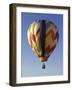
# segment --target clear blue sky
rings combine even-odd
[[[63,15],[61,14],[44,14],[30,13],[26,13],[22,12],[21,15],[21,75],[22,77],[26,77],[41,76],[47,76],[62,75],[63,73]],[[59,40],[57,45],[55,49],[51,55],[48,59],[48,61],[46,63],[46,68],[44,69],[42,69],[42,64],[39,60],[39,59],[32,50],[29,46],[27,38],[27,34],[28,28],[31,23],[36,20],[40,20],[41,19],[46,19],[46,20],[54,22],[58,28],[59,34]]]

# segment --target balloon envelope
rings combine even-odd
[[[27,34],[28,40],[28,42],[30,46],[35,53],[39,58],[40,61],[43,62],[47,61],[48,59],[48,58],[54,50],[58,42],[59,37],[59,33],[58,32],[57,27],[53,22],[45,20],[38,20],[40,21],[35,21],[31,24],[29,26]]]

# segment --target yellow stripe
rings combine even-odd
[[[35,36],[39,28],[39,24],[37,23],[36,22],[34,29],[34,34]]]
[[[41,62],[45,62],[46,61],[46,57],[39,57],[39,58]]]
[[[31,25],[30,29],[30,33],[32,33],[33,35],[35,23],[34,21]]]
[[[45,49],[49,44],[50,46],[51,40],[51,33],[47,36],[46,35],[45,45]]]

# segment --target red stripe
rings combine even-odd
[[[55,38],[55,34],[53,30],[51,30],[51,35],[53,42]]]
[[[50,45],[48,45],[48,48],[47,46],[46,51],[48,51],[48,53],[52,52],[55,48],[56,47],[56,43],[54,46],[50,48]]]
[[[45,49],[49,54],[50,50],[50,45],[48,45],[49,46]]]
[[[56,34],[54,38],[55,40],[57,38],[58,40],[59,36],[58,32],[56,32]]]
[[[56,45],[56,43],[52,48],[51,46],[50,52],[51,52],[55,49]]]

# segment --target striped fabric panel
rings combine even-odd
[[[37,55],[41,55],[41,53],[40,49],[41,51],[40,46],[40,29],[38,28],[40,28],[39,24],[34,22],[34,23],[31,24],[28,31],[28,40],[29,44],[32,49]]]
[[[55,47],[56,47],[58,40],[57,34],[58,32],[52,33],[52,32],[50,33],[50,38],[48,38],[48,35],[47,38],[48,40],[46,40],[46,46],[45,49],[47,53],[49,54],[49,53],[52,53]],[[52,36],[54,36],[53,38]],[[50,39],[50,42],[49,42]],[[53,34],[55,34],[53,35]]]

